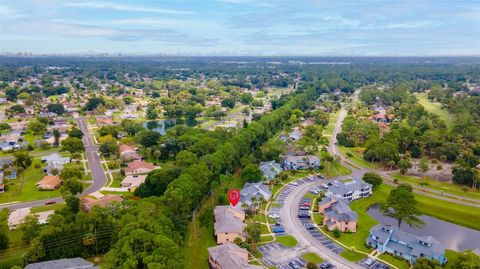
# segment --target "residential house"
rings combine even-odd
[[[36,214],[38,217],[38,223],[41,224],[47,224],[49,216],[55,213],[55,210],[50,210],[48,211],[44,211],[36,213]]]
[[[276,161],[271,161],[269,162],[261,162],[259,166],[259,168],[262,172],[264,178],[268,181],[272,180],[276,176],[283,171],[281,164],[274,162]]]
[[[125,162],[135,160],[141,160],[141,158],[136,150],[133,146],[130,146],[125,144],[121,144],[119,147],[119,149],[120,159]]]
[[[233,243],[225,243],[225,244],[212,247],[208,248],[209,257],[208,259],[210,268],[215,269],[258,269],[263,268],[260,266],[252,265],[248,264],[248,257],[249,255],[247,250],[239,247],[239,246]]]
[[[294,128],[292,132],[290,132],[289,137],[290,140],[295,141],[299,141],[303,136],[299,129],[298,128]]]
[[[0,183],[0,193],[4,193],[5,191],[5,184]],[[0,182],[3,182],[3,180],[0,180]]]
[[[33,263],[26,265],[25,269],[100,269],[92,263],[83,259],[84,258],[80,258],[76,257],[78,258],[73,258],[54,260],[46,261],[35,263]]]
[[[271,191],[268,186],[265,185],[261,183],[246,183],[240,193],[241,194],[240,201],[243,204],[247,204],[250,208],[252,205],[252,199],[254,196],[257,201],[258,201],[263,198],[266,202],[267,201],[269,200],[272,194]]]
[[[398,256],[409,261],[412,265],[417,258],[427,258],[436,260],[442,265],[446,263],[447,259],[445,256],[445,247],[432,236],[421,236],[421,237],[401,231],[396,227],[389,226],[381,224],[378,224],[370,229],[370,233],[367,239],[367,244],[381,253],[387,252],[393,255]]]
[[[127,189],[132,192],[141,184],[145,182],[146,176],[147,175],[128,175],[122,180],[121,185],[123,187],[129,188]]]
[[[10,230],[14,230],[15,229],[21,224],[24,222],[25,217],[29,215],[30,213],[30,209],[28,206],[27,208],[23,208],[15,210],[11,212],[8,218],[8,226]]]
[[[52,170],[56,169],[59,173],[62,170],[65,164],[70,163],[71,159],[70,157],[64,157],[57,153],[52,153],[52,154],[45,156],[44,155],[41,159],[42,162],[47,164],[45,168],[43,170],[46,174],[50,175]]]
[[[282,163],[284,169],[287,170],[304,170],[309,168],[318,169],[320,168],[320,160],[317,156],[311,155],[304,155],[294,156],[288,155],[290,156],[285,156]]]
[[[45,118],[53,119],[53,118],[57,117],[57,114],[52,112],[39,112],[38,117]]]
[[[348,201],[352,201],[361,198],[370,196],[372,193],[372,184],[367,183],[360,179],[349,179],[345,180],[337,180],[333,181],[333,185],[328,187],[328,189],[325,194],[329,197],[344,198],[348,200]]]
[[[113,125],[113,121],[112,117],[108,116],[98,116],[96,119],[96,125],[100,127],[108,125]]]
[[[214,210],[214,215],[215,219],[214,228],[217,241],[217,244],[222,244],[232,242],[237,238],[241,238],[243,242],[246,237],[244,230],[247,225],[244,223],[245,217],[245,212],[241,209],[229,206],[216,206]]]
[[[324,197],[318,205],[318,211],[324,216],[323,220],[323,224],[326,229],[330,231],[337,229],[343,232],[356,232],[356,227],[358,219],[358,214],[350,209],[348,200],[342,198]]]
[[[106,207],[110,204],[116,202],[120,202],[120,204],[123,200],[123,197],[120,195],[106,195],[97,199],[90,197],[86,197],[82,198],[81,207],[85,212],[89,212],[96,206],[102,207]]]
[[[127,168],[124,169],[125,174],[128,175],[141,174],[145,174],[150,172],[156,168],[153,164],[149,163],[139,160],[134,160],[128,164]]]
[[[42,190],[54,190],[60,187],[63,183],[58,176],[48,175],[46,176],[44,176],[43,179],[36,183],[36,185],[37,189]]]

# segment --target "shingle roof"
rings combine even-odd
[[[337,200],[333,202],[330,207],[326,208],[324,214],[336,220],[337,221],[343,221],[347,222],[352,221],[356,221],[358,220],[358,216],[356,212],[355,212],[350,209],[348,201],[344,199],[334,199]],[[323,199],[329,199],[327,198],[329,197],[325,198]]]
[[[224,233],[242,233],[244,229],[247,225],[243,221],[243,220],[237,217],[233,212],[237,212],[242,215],[245,213],[240,209],[229,206],[216,206],[214,210],[215,222],[214,226],[215,230],[215,234]]]
[[[360,179],[354,179],[345,182],[343,181],[334,180],[333,185],[327,189],[336,195],[343,195],[352,192],[358,191],[363,188],[367,187],[371,187],[372,185],[367,183]]]
[[[208,251],[211,258],[213,260],[223,269],[252,269],[261,268],[263,267],[248,264],[248,262],[243,259],[240,255],[243,254],[248,256],[247,250],[241,248],[235,244],[231,243],[224,244],[208,248]]]
[[[261,197],[268,201],[269,200],[271,196],[271,192],[268,186],[265,185],[261,183],[247,183],[243,186],[245,187],[240,191],[241,195],[240,201],[249,205],[251,204],[251,199],[252,197],[256,197],[258,199]]]
[[[25,269],[90,269],[95,268],[92,263],[85,260],[81,258],[72,258],[70,259],[63,259],[47,261],[30,264],[25,267]]]
[[[260,170],[261,170],[264,177],[268,179],[272,179],[278,174],[283,171],[283,170],[280,164],[275,162],[276,161],[272,161],[268,162],[261,162],[259,166]]]

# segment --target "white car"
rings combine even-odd
[[[275,213],[272,213],[270,214],[269,215],[270,218],[278,219],[280,216],[279,215]]]
[[[362,263],[365,265],[370,266],[374,264],[375,262],[376,261],[372,258],[368,257],[364,259]]]
[[[289,183],[289,184],[293,186],[298,186],[298,183],[294,181]]]

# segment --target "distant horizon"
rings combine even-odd
[[[420,0],[364,0],[358,1],[340,0],[336,1],[314,0],[226,0],[184,1],[168,0],[161,1],[145,0],[75,0],[24,0],[10,1],[0,0],[0,53],[33,53],[37,55],[67,54],[72,55],[124,54],[129,55],[214,56],[287,56],[402,57],[463,56],[480,55],[480,0]]]

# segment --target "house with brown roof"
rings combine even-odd
[[[350,209],[348,200],[340,198],[328,197],[324,197],[322,201],[318,203],[318,211],[324,216],[323,220],[323,224],[326,229],[330,231],[337,229],[343,232],[356,232],[356,229],[358,217],[357,213]]]
[[[210,268],[217,269],[253,269],[262,268],[261,266],[253,265],[248,264],[248,250],[241,248],[235,244],[231,243],[227,243],[225,244],[216,246],[208,248],[209,257],[208,259]]]
[[[123,187],[129,188],[127,189],[132,192],[141,184],[145,182],[146,176],[147,175],[128,175],[122,180],[121,185]]]
[[[128,175],[141,174],[145,174],[150,172],[155,169],[156,169],[155,165],[139,160],[134,160],[128,164],[127,168],[124,169],[125,174]]]
[[[122,144],[119,147],[120,160],[125,161],[140,160],[141,158],[138,154],[135,148],[132,146],[124,144]]]
[[[82,198],[81,207],[85,212],[90,212],[95,206],[104,207],[105,207],[112,203],[117,202],[122,202],[124,198],[120,195],[106,195],[97,199],[90,197],[86,197]]]
[[[113,119],[109,116],[100,116],[96,118],[96,122],[97,126],[101,127],[107,125],[112,125],[113,123]]]
[[[214,210],[214,214],[215,220],[214,227],[215,233],[217,240],[217,244],[222,244],[232,242],[237,238],[240,238],[243,242],[246,237],[244,230],[247,225],[244,223],[245,217],[245,212],[239,208],[228,206],[216,206]]]
[[[37,189],[42,190],[54,190],[60,187],[63,183],[58,176],[50,175],[46,175],[48,176],[44,176],[42,180],[36,183],[36,185]]]

